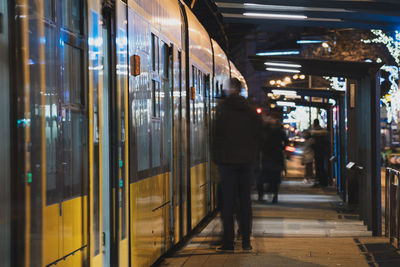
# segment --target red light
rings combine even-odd
[[[295,131],[295,128],[294,127],[290,127],[290,131],[293,132]]]
[[[260,114],[262,113],[262,109],[261,108],[257,108],[256,111],[259,115]]]
[[[286,146],[285,149],[286,151],[291,152],[295,152],[296,148],[291,146]]]

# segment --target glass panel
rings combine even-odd
[[[54,21],[54,0],[44,0],[44,14],[45,18],[46,18],[50,20]]]
[[[160,116],[160,85],[158,81],[152,80],[152,93],[153,111],[153,117],[155,117],[159,118]]]
[[[163,77],[168,78],[168,62],[169,58],[168,51],[168,45],[163,42],[162,43],[161,54],[161,58],[162,60],[160,68],[162,71],[162,73]]]
[[[71,120],[72,118],[71,124],[72,128],[71,131],[71,149],[72,163],[71,167],[72,171],[72,196],[77,196],[82,195],[83,185],[83,179],[85,172],[84,168],[86,166],[84,157],[85,153],[85,119],[83,115],[75,113],[72,113]]]
[[[62,160],[61,165],[63,176],[63,198],[69,198],[72,196],[72,192],[71,169],[71,114],[70,110],[64,107],[62,110],[62,133],[63,131],[62,140],[62,148],[63,146],[62,155]]]
[[[101,45],[97,42],[89,42],[89,68],[92,75],[90,75],[92,87],[93,96],[93,161],[92,165],[93,171],[93,211],[93,219],[94,251],[94,255],[98,255],[100,252],[100,186],[99,178],[100,180],[100,155],[99,140],[100,136],[99,125],[99,79],[101,66]],[[91,30],[89,31],[89,35],[92,40],[101,40],[101,38],[99,14],[92,9],[90,13],[91,23]]]
[[[62,3],[62,26],[74,32],[81,33],[81,24],[82,4],[80,0],[63,0]]]
[[[201,86],[202,88],[202,73],[199,69],[198,73],[197,86],[198,91],[197,89],[198,94],[202,95],[201,94],[202,90]]]
[[[84,2],[80,0],[72,0],[71,13],[71,29],[76,32],[80,32],[81,26],[81,15],[80,11],[82,10],[81,2]]]
[[[63,66],[63,92],[62,94],[64,99],[63,100],[64,103],[69,103],[71,98],[71,89],[71,65],[72,67],[71,51],[72,47],[69,46],[64,43],[63,56],[63,61],[64,65]]]
[[[153,71],[159,72],[159,38],[153,34],[152,35],[152,51],[151,49],[152,55],[152,67]]]
[[[45,103],[45,123],[46,145],[46,192],[47,190],[46,199],[47,204],[55,203],[58,201],[57,194],[57,151],[58,129],[58,97],[56,85],[56,56],[55,33],[55,29],[47,25],[45,28],[45,66],[46,70],[45,79],[46,86]]]
[[[153,168],[160,167],[161,163],[161,121],[159,120],[153,120],[152,125],[152,166]]]
[[[147,113],[147,99],[143,98],[144,99],[137,99],[138,104],[136,108],[136,123],[137,139],[136,143],[138,147],[138,162],[138,171],[146,170],[150,168],[150,138],[148,128],[149,130],[149,125]],[[139,94],[144,97],[145,97],[145,94]]]
[[[63,0],[62,3],[62,26],[69,28],[70,22],[70,4],[71,0]]]
[[[72,61],[73,65],[71,66],[71,70],[73,71],[71,79],[74,79],[70,82],[72,82],[72,86],[70,90],[71,92],[71,98],[72,104],[83,104],[82,85],[82,77],[81,79],[82,72],[82,68],[79,66],[82,66],[81,57],[81,50],[79,49],[74,48],[72,51]]]
[[[63,80],[63,86],[64,106],[62,114],[63,122],[63,149],[64,149],[62,166],[64,175],[64,197],[67,198],[83,194],[83,185],[85,154],[85,121],[82,108],[82,88],[81,77],[82,73],[81,54],[81,50],[73,47],[65,43],[64,46],[63,67],[64,71]]]

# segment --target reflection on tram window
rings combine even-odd
[[[152,55],[152,70],[156,72],[159,72],[159,39],[156,35],[152,34],[152,47],[151,51]]]
[[[82,195],[83,179],[85,173],[84,166],[85,159],[84,158],[84,152],[85,144],[84,142],[85,138],[81,138],[85,136],[85,120],[83,114],[72,113],[71,120],[72,118],[71,125],[72,123],[71,131],[71,135],[72,139],[71,144],[72,167],[71,165],[72,173],[72,196],[77,196]]]
[[[62,3],[62,25],[72,31],[79,33],[81,33],[81,15],[82,5],[83,1],[77,0],[63,0]]]
[[[45,18],[46,18],[50,20],[54,21],[54,0],[44,0],[44,14]]]
[[[57,117],[58,113],[58,98],[56,82],[56,54],[55,35],[55,31],[53,27],[46,25],[45,28],[45,63],[46,61],[45,70],[46,70],[45,77],[46,90],[45,97],[45,113],[46,155],[46,174],[47,178],[46,182],[47,200],[47,204],[57,202],[57,151],[58,129]]]
[[[168,78],[169,73],[168,72],[168,63],[169,59],[168,50],[168,45],[166,43],[162,42],[161,55],[162,63],[161,61],[162,67],[161,65],[162,73],[162,74],[164,78]]]
[[[81,50],[65,44],[64,51],[64,74],[63,78],[64,82],[64,101],[68,102],[72,104],[76,104],[80,105],[83,104],[82,86],[81,71],[80,65],[81,55]]]
[[[153,111],[153,117],[155,118],[159,118],[160,116],[160,87],[159,82],[158,82],[154,80],[152,82],[152,87]]]
[[[161,163],[161,121],[159,120],[153,120],[152,123],[152,166],[153,168],[160,167]]]

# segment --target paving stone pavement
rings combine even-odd
[[[217,216],[206,226],[181,250],[161,262],[159,266],[182,266],[187,267],[210,266],[226,266],[230,267],[243,266],[286,266],[290,267],[343,266],[355,267],[367,266],[400,267],[400,252],[391,246],[388,239],[384,237],[373,237],[356,214],[348,212],[333,188],[322,189],[318,188],[313,188],[311,184],[303,183],[299,163],[295,161],[288,164],[288,177],[282,182],[278,205],[271,204],[270,197],[265,196],[263,203],[255,201],[257,194],[252,194],[253,202],[253,220],[252,243],[253,249],[250,253],[242,251],[240,244],[240,239],[237,239],[234,253],[218,254],[215,249],[220,243],[220,238],[222,231],[220,216]]]

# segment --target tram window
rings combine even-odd
[[[160,117],[160,89],[159,82],[152,80],[152,92],[153,116],[157,118]]]
[[[161,64],[162,74],[164,78],[168,78],[169,73],[168,72],[169,55],[168,52],[168,45],[166,43],[162,42],[161,53],[161,57],[162,61]]]
[[[64,84],[64,101],[68,103],[82,105],[83,103],[83,97],[82,84],[81,73],[82,69],[80,66],[82,65],[80,61],[81,59],[81,50],[73,47],[65,43],[64,50],[64,74],[63,78]]]
[[[58,125],[57,119],[58,115],[58,102],[56,80],[56,61],[55,63],[56,56],[55,31],[52,27],[45,25],[45,32],[46,41],[45,46],[45,72],[46,70],[45,79],[46,92],[45,95],[45,117],[46,151],[46,203],[51,204],[58,201],[57,196],[57,153]]]
[[[77,196],[82,195],[83,183],[83,179],[85,172],[84,168],[85,164],[84,165],[85,160],[84,155],[85,155],[84,151],[85,145],[84,141],[85,131],[85,121],[84,116],[85,115],[73,112],[71,118],[71,155],[72,159],[71,159],[72,189],[72,196]]]
[[[46,18],[50,20],[54,21],[54,0],[44,0],[44,14],[45,18]]]
[[[198,94],[201,95],[202,89],[202,73],[199,69],[198,74],[198,80],[197,82]]]
[[[81,15],[82,11],[81,2],[80,0],[63,0],[62,3],[62,25],[72,31],[80,33],[81,31]]]
[[[159,120],[153,120],[152,123],[152,141],[151,139],[152,145],[151,143],[152,151],[152,168],[156,168],[161,166],[161,158],[162,154],[161,145],[161,121]]]
[[[197,69],[196,67],[192,65],[192,86],[195,87],[196,87],[197,81],[197,76],[196,78],[197,74]]]
[[[159,39],[156,35],[152,34],[151,39],[152,37],[152,47],[151,52],[152,50],[152,67],[153,71],[159,72]]]

